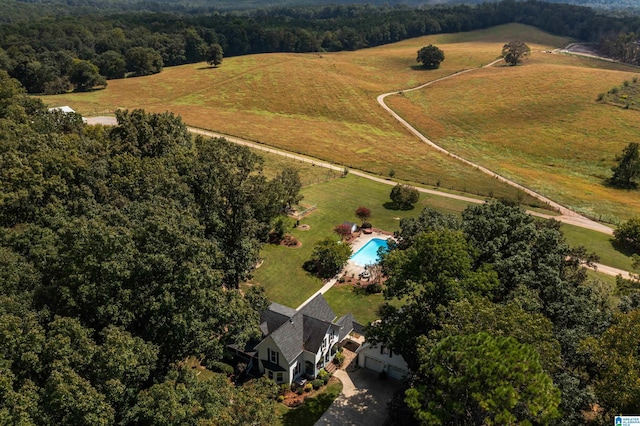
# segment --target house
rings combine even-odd
[[[356,223],[348,221],[346,221],[341,225],[350,229],[352,233],[356,232],[358,228],[358,226]]]
[[[344,340],[354,328],[354,320],[352,315],[348,314],[338,319],[322,295],[319,294],[297,310],[272,302],[267,309],[261,313],[261,324],[262,340],[250,342],[242,349],[232,345],[229,348],[234,355],[244,360],[247,364],[247,370],[255,374],[265,375],[278,383],[290,384],[302,377],[315,378],[321,369],[332,360],[338,350],[338,344]]]
[[[371,345],[365,341],[358,351],[358,366],[377,372],[386,372],[387,376],[391,378],[400,380],[410,376],[410,370],[402,355],[395,353],[388,348],[381,345]]]

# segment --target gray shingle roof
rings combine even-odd
[[[304,328],[303,332],[304,336],[304,349],[313,353],[317,353],[328,330],[332,324],[322,320],[304,315]]]
[[[273,302],[266,311],[261,312],[261,322],[260,327],[264,337],[271,336],[288,363],[291,364],[304,349],[315,354],[320,347],[325,336],[330,327],[334,327],[338,332],[340,326],[334,324],[335,314],[321,294],[319,294],[298,311]]]
[[[299,312],[310,317],[316,318],[324,321],[331,322],[337,317],[326,301],[322,294],[319,294],[301,308]]]
[[[342,341],[354,328],[354,319],[353,314],[349,313],[337,320],[335,324],[337,324],[340,328],[338,341]]]

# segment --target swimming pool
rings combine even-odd
[[[379,261],[378,254],[378,249],[382,247],[387,250],[388,246],[387,241],[379,238],[374,238],[361,248],[353,255],[351,256],[350,260],[359,265],[364,266],[377,263]]]

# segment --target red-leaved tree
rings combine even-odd
[[[371,212],[369,208],[362,206],[361,206],[356,209],[355,214],[363,223],[367,221],[370,217],[371,216]]]

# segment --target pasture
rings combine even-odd
[[[552,48],[567,45],[568,39],[551,36],[530,27],[513,24],[470,33],[448,34],[423,37],[360,51],[316,54],[266,54],[226,58],[220,68],[211,68],[203,63],[167,68],[161,74],[145,77],[110,81],[107,90],[42,97],[49,105],[69,105],[84,115],[96,115],[122,108],[139,108],[159,112],[168,110],[180,115],[187,124],[257,141],[384,176],[394,169],[396,179],[483,195],[515,197],[516,191],[431,149],[412,136],[377,104],[376,97],[381,93],[413,87],[463,69],[477,68],[497,58],[505,40],[523,36],[534,48]],[[445,50],[446,58],[440,69],[431,71],[422,70],[415,61],[417,49],[431,42]],[[439,100],[443,106],[459,101],[452,97]],[[532,201],[523,196],[524,203]]]
[[[640,134],[640,112],[596,102],[598,94],[637,75],[639,69],[592,59],[586,59],[534,50],[530,59],[518,67],[496,66],[437,83],[422,90],[388,98],[387,104],[416,127],[441,146],[546,195],[550,198],[594,219],[616,224],[640,213],[640,192],[611,188],[607,184],[615,158],[629,142],[637,142]]]

